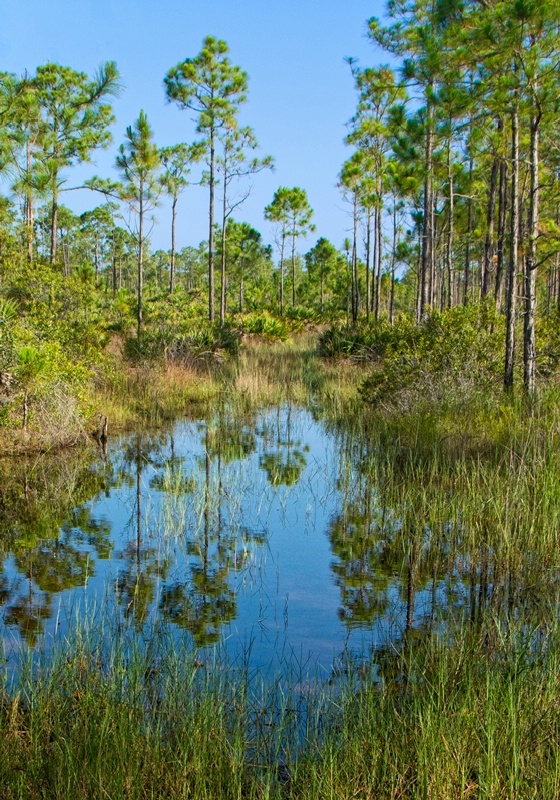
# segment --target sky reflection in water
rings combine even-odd
[[[252,665],[264,667],[291,654],[301,663],[318,663],[328,671],[344,651],[367,652],[401,636],[406,626],[421,625],[435,607],[448,601],[444,585],[438,582],[417,592],[407,579],[406,553],[389,552],[389,542],[399,534],[398,515],[383,507],[376,489],[363,476],[364,444],[330,433],[308,410],[286,406],[240,417],[224,411],[210,420],[178,421],[170,432],[140,433],[110,440],[106,460],[93,453],[71,464],[63,458],[14,464],[3,490],[3,528],[0,581],[1,631],[8,657],[13,648],[49,640],[55,630],[62,635],[77,616],[94,612],[107,616],[109,631],[113,620],[126,621],[138,629],[162,619],[176,635],[189,635],[198,647],[222,643],[233,657],[249,651]]]

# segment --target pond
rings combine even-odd
[[[230,656],[248,658],[252,666],[267,669],[289,657],[329,675],[349,659],[357,662],[403,641],[404,636],[445,629],[446,619],[475,618],[479,608],[493,602],[496,609],[518,609],[524,577],[512,567],[500,572],[495,550],[467,538],[465,502],[440,481],[437,498],[425,493],[411,500],[407,481],[379,469],[383,456],[364,435],[353,435],[325,424],[313,410],[289,404],[242,414],[225,408],[208,419],[178,421],[169,430],[144,431],[111,438],[105,452],[95,450],[4,461],[0,467],[2,536],[0,543],[0,629],[7,663],[25,648],[47,647],[81,617],[98,616],[107,620],[107,632],[115,621],[141,631],[163,623],[175,637],[188,637],[196,648],[224,648]]]

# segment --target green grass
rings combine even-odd
[[[206,662],[159,630],[141,641],[128,630],[113,631],[110,646],[100,644],[99,628],[84,623],[36,664],[23,666],[13,686],[7,681],[0,697],[0,786],[5,800],[108,797],[115,798],[339,798],[553,798],[560,793],[559,631],[525,627],[502,629],[489,618],[482,625],[468,626],[442,637],[406,641],[401,651],[379,653],[377,674],[352,675],[342,683],[302,683],[301,677],[261,680],[244,663]]]
[[[231,664],[224,655],[197,652],[161,627],[141,635],[121,623],[84,618],[48,652],[24,659],[0,692],[0,800],[88,798],[296,799],[483,798],[538,799],[560,797],[560,626],[558,622],[560,522],[560,438],[557,388],[550,384],[530,406],[521,399],[497,403],[482,394],[469,406],[447,405],[440,414],[420,402],[395,415],[358,399],[361,367],[319,362],[312,339],[301,337],[286,345],[257,342],[215,372],[180,374],[174,387],[164,372],[115,377],[114,392],[128,391],[136,413],[159,418],[184,411],[194,396],[201,405],[226,404],[233,414],[284,401],[310,404],[336,436],[346,458],[339,482],[346,499],[339,523],[330,530],[333,558],[340,564],[341,596],[367,586],[368,576],[376,576],[375,592],[383,593],[382,575],[398,576],[404,592],[408,580],[412,594],[446,585],[450,603],[331,681],[310,675],[295,663],[283,663],[277,676],[255,674],[248,655]],[[344,572],[345,559],[362,570]],[[453,594],[454,583],[464,588],[463,599]]]

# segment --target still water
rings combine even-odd
[[[144,432],[110,439],[105,453],[93,450],[3,463],[1,472],[0,631],[7,661],[26,647],[48,646],[54,635],[62,637],[79,616],[107,616],[107,631],[116,619],[141,631],[157,622],[200,648],[223,647],[235,657],[243,653],[255,667],[264,667],[287,655],[331,673],[342,657],[360,657],[401,640],[406,630],[423,629],[434,621],[437,607],[452,603],[460,608],[467,600],[469,584],[456,567],[413,586],[410,553],[388,546],[400,536],[399,512],[383,505],[377,488],[364,478],[364,463],[370,456],[364,443],[331,431],[307,409],[286,405],[241,417],[225,410],[208,420],[180,420],[168,431]]]

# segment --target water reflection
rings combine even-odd
[[[208,419],[179,421],[170,431],[142,432],[109,441],[106,454],[94,449],[0,462],[0,598],[3,642],[22,642],[33,647],[44,633],[52,634],[70,607],[79,613],[86,600],[103,605],[109,597],[120,619],[140,630],[158,618],[179,636],[186,633],[199,648],[224,640],[234,654],[249,647],[255,663],[269,663],[279,648],[317,657],[324,663],[337,663],[338,654],[375,650],[378,658],[400,642],[444,630],[450,619],[476,625],[488,610],[499,619],[554,606],[559,594],[558,571],[527,545],[515,549],[505,536],[499,508],[469,489],[469,471],[458,465],[445,470],[380,451],[365,437],[342,429],[330,431],[307,410],[290,405],[240,414],[224,406]],[[496,493],[506,486],[498,472],[489,484]]]
[[[207,420],[204,435],[204,456],[203,523],[201,535],[195,537],[187,544],[187,553],[190,558],[185,579],[168,584],[163,589],[160,604],[164,617],[175,624],[191,632],[197,646],[204,646],[217,641],[221,628],[236,616],[237,605],[235,593],[229,582],[229,574],[233,561],[231,537],[224,532],[222,518],[223,496],[222,467],[222,444],[230,461],[245,457],[251,450],[251,444],[246,449],[243,444],[248,442],[243,429],[219,418],[215,429]],[[212,472],[212,457],[217,461],[217,496],[213,497]],[[212,514],[212,508],[217,509],[217,515]],[[222,442],[221,431],[225,435]]]
[[[105,491],[110,478],[104,468],[100,470],[94,453],[73,453],[42,456],[33,459],[3,459],[0,463],[0,523],[2,534],[0,541],[0,559],[2,563],[0,602],[4,608],[3,618],[6,625],[15,627],[26,642],[33,647],[52,613],[54,595],[82,585],[95,570],[89,552],[95,548],[99,558],[107,558],[111,553],[110,524],[106,521],[98,524],[85,502]]]
[[[143,536],[143,471],[146,465],[152,465],[161,470],[161,463],[157,457],[160,443],[137,434],[134,438],[134,443],[124,450],[123,465],[121,475],[125,475],[124,468],[128,464],[134,473],[135,502],[130,520],[127,528],[132,535],[119,555],[122,565],[119,569],[117,581],[117,594],[124,608],[125,616],[132,618],[140,628],[147,620],[150,608],[154,601],[158,582],[165,578],[170,561],[163,555],[158,547],[153,545],[149,537]],[[130,477],[127,484],[132,488]]]
[[[292,407],[288,405],[284,426],[280,407],[277,411],[275,430],[271,430],[267,432],[268,447],[260,458],[260,467],[266,472],[268,481],[274,486],[292,486],[298,482],[307,463],[305,455],[306,448],[302,446],[301,441],[293,439],[291,422],[292,418]]]

